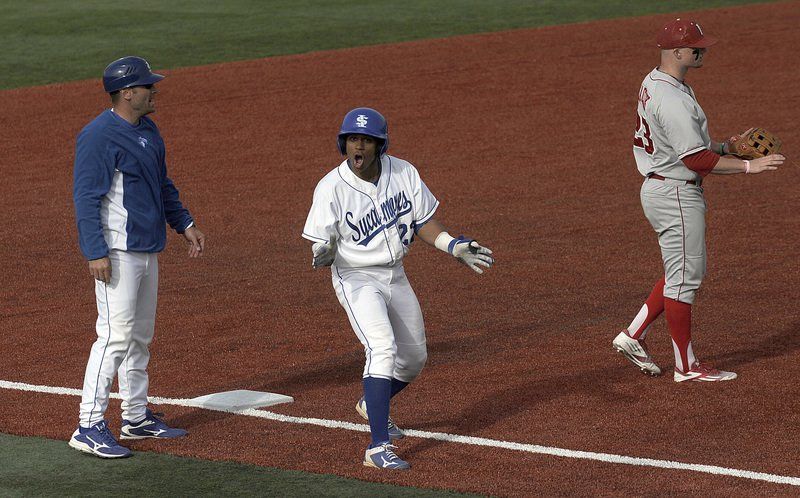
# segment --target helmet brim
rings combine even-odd
[[[141,86],[145,85],[154,84],[164,79],[165,76],[155,73],[151,73],[149,76],[138,81],[132,86]]]
[[[124,86],[120,87],[118,91],[124,89],[154,84],[157,83],[165,78],[162,74],[152,73],[150,75],[130,83]]]

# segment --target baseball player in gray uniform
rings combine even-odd
[[[425,331],[421,309],[404,271],[403,259],[408,253],[415,236],[456,258],[480,274],[494,263],[492,251],[465,237],[453,238],[434,217],[439,203],[426,186],[415,167],[409,162],[387,154],[389,143],[387,122],[379,112],[369,108],[356,108],[345,115],[338,137],[338,149],[347,158],[318,182],[302,236],[312,242],[313,267],[331,266],[332,284],[358,338],[364,346],[366,359],[363,375],[363,396],[356,404],[356,411],[370,423],[371,443],[365,452],[363,462],[365,466],[389,469],[409,469],[409,464],[397,456],[391,443],[403,437],[403,431],[389,418],[390,400],[419,375],[427,359]]]
[[[658,34],[657,44],[661,51],[660,64],[645,77],[639,90],[637,112],[637,127],[634,134],[633,153],[639,171],[645,178],[639,194],[644,213],[657,234],[665,273],[656,283],[650,295],[627,329],[620,332],[613,341],[613,346],[647,375],[659,375],[661,371],[647,351],[644,340],[651,323],[664,311],[672,340],[675,359],[674,378],[675,382],[692,381],[721,381],[735,379],[736,373],[719,370],[696,359],[691,342],[691,307],[706,270],[705,222],[706,204],[703,194],[702,180],[709,174],[756,174],[777,169],[785,160],[784,156],[776,154],[748,161],[728,156],[731,151],[729,142],[713,142],[709,136],[706,116],[696,98],[693,90],[684,80],[689,69],[702,67],[709,47],[717,41],[705,34],[696,21],[677,19],[665,25]]]

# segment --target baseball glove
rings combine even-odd
[[[729,149],[730,153],[744,159],[750,160],[755,159],[779,152],[782,144],[779,138],[763,128],[752,128],[743,134],[731,137],[728,141]]]

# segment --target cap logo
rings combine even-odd
[[[701,35],[702,36],[704,36],[704,34],[699,24],[700,23],[694,23]]]
[[[367,126],[367,122],[368,118],[367,116],[363,114],[359,114],[356,120],[356,126],[362,128],[366,128]]]

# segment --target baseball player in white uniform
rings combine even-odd
[[[707,174],[754,174],[776,170],[785,160],[784,156],[776,154],[749,161],[726,155],[731,151],[729,142],[713,142],[709,136],[706,116],[696,98],[693,89],[683,80],[689,68],[702,68],[708,48],[717,41],[704,33],[696,21],[677,19],[665,25],[659,33],[657,43],[661,51],[660,64],[645,77],[639,91],[633,151],[638,170],[645,178],[639,194],[644,213],[657,234],[665,273],[656,283],[650,295],[627,329],[620,332],[613,341],[613,346],[647,375],[660,375],[661,371],[647,351],[644,340],[650,325],[664,311],[672,340],[675,359],[674,378],[675,382],[692,381],[723,381],[737,378],[735,373],[719,370],[696,359],[691,342],[691,307],[706,270],[705,221],[706,204],[701,184]]]
[[[313,267],[331,266],[332,284],[358,338],[364,346],[366,359],[363,374],[363,396],[356,405],[357,412],[369,421],[372,441],[364,454],[364,466],[390,469],[409,469],[409,464],[397,456],[391,443],[403,437],[403,431],[389,418],[390,400],[419,375],[427,359],[425,331],[421,309],[404,271],[403,259],[408,253],[415,236],[456,258],[478,273],[493,265],[492,251],[465,237],[454,238],[433,218],[439,203],[421,179],[417,170],[411,163],[387,154],[389,143],[387,122],[380,113],[370,108],[356,108],[345,115],[338,137],[339,151],[347,158],[318,182],[302,236],[312,242]]]

